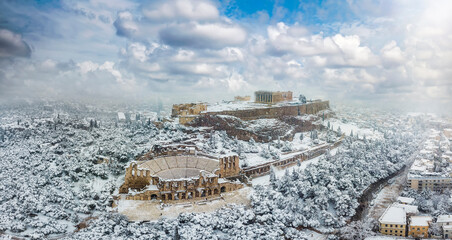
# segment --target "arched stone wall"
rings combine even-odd
[[[230,156],[222,158],[218,160],[205,158],[204,156],[182,155],[184,156],[167,156],[146,161],[136,162],[132,162],[126,170],[125,182],[120,189],[120,193],[128,193],[129,188],[143,190],[143,192],[132,195],[127,195],[125,199],[140,200],[151,200],[155,199],[165,201],[184,201],[199,198],[205,198],[219,196],[222,188],[225,191],[231,191],[242,187],[241,183],[235,183],[225,180],[219,181],[221,171],[221,177],[236,176],[240,173],[239,160],[238,156]],[[159,174],[163,172],[166,173],[174,169],[178,171],[187,169],[187,171],[194,168],[198,169],[198,175],[187,178],[183,177],[174,179],[164,178],[165,174]],[[211,171],[203,170],[206,169]]]

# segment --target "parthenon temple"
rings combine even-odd
[[[256,91],[255,94],[255,102],[258,103],[266,103],[271,104],[286,101],[291,101],[292,99],[292,93],[291,91],[283,92],[260,91]]]

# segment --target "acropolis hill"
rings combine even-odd
[[[232,191],[242,188],[242,184],[229,181],[228,179],[242,179],[245,175],[249,176],[269,173],[270,165],[263,165],[258,168],[245,171],[240,168],[238,155],[218,158],[207,155],[192,147],[173,148],[166,146],[162,152],[160,148],[154,149],[130,164],[126,171],[125,181],[118,192],[126,195],[126,199],[135,200],[150,200],[157,199],[165,202],[177,200],[185,200],[219,196],[220,193]],[[241,121],[250,121],[258,119],[293,117],[310,114],[316,114],[323,110],[329,109],[329,101],[307,101],[303,95],[294,100],[292,91],[282,92],[256,91],[255,96],[255,101],[251,102],[250,96],[236,96],[234,101],[213,105],[203,103],[173,104],[172,116],[179,119],[180,123],[187,125],[194,124],[203,124],[207,122],[215,122],[214,125],[221,127],[222,122],[214,118],[226,116],[231,124],[237,119]],[[229,124],[230,129],[223,129],[235,136],[254,138],[258,141],[262,139],[249,133],[243,133],[243,128]],[[292,164],[297,160],[305,159],[307,155],[302,155],[279,162],[270,163],[276,166]],[[320,146],[316,153],[321,153],[330,146]],[[303,122],[295,122],[291,125],[303,126]],[[310,128],[318,128],[313,124],[304,124]],[[276,127],[285,130],[281,123]],[[268,140],[273,138],[269,136],[264,136]],[[298,127],[297,130],[301,131],[306,130]],[[136,190],[130,192],[129,189]]]
[[[222,104],[210,105],[206,103],[197,103],[177,104],[173,105],[172,112],[172,117],[179,117],[179,123],[186,125],[191,123],[197,118],[204,116],[221,115],[227,115],[236,117],[246,121],[264,118],[278,118],[284,116],[299,116],[307,114],[316,114],[323,110],[329,109],[329,101],[316,100],[308,101],[303,97],[303,99],[294,99],[292,91],[284,92],[257,91],[255,94],[255,101],[251,102],[249,96],[242,97],[236,96],[234,101],[224,102]]]

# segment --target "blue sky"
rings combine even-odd
[[[222,7],[226,16],[237,19],[247,19],[252,18],[261,13],[265,12],[272,21],[281,21],[290,24],[297,22],[307,25],[314,26],[337,22],[343,22],[357,19],[357,16],[349,9],[346,1],[298,1],[294,0],[278,1],[272,1],[266,0],[260,1],[256,0],[248,1],[226,1],[222,2]]]
[[[80,97],[142,101],[158,97],[167,102],[202,100],[209,101],[232,99],[234,95],[249,95],[258,89],[287,90],[313,98],[329,99],[335,102],[355,102],[373,105],[391,105],[412,109],[451,106],[452,47],[449,43],[452,35],[451,17],[452,1],[391,0],[297,1],[181,0],[155,1],[109,0],[13,1],[0,1],[0,97],[41,96],[57,98]]]

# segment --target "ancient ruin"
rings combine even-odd
[[[276,91],[278,92],[266,91],[256,91],[255,94],[255,102],[258,103],[263,103],[272,104],[280,102],[288,101],[292,101],[292,95],[293,95],[291,91],[284,92]]]
[[[230,156],[219,158],[200,153],[194,148],[186,148],[182,150],[172,151],[165,151],[159,154],[148,154],[139,160],[132,162],[126,170],[125,181],[120,188],[119,192],[126,195],[126,200],[161,200],[165,202],[178,200],[183,201],[200,199],[212,197],[219,197],[220,193],[232,191],[244,187],[238,180],[232,181],[231,179],[239,177],[241,172],[238,156]]]
[[[172,112],[172,117],[178,117],[180,124],[189,125],[195,118],[212,115],[227,115],[237,117],[244,121],[266,118],[276,118],[284,116],[298,116],[306,114],[316,114],[321,111],[329,109],[329,101],[314,100],[306,101],[306,99],[298,100],[299,101],[293,99],[293,93],[290,91],[285,92],[257,91],[255,93],[255,102],[250,102],[250,96],[236,96],[234,103],[224,102],[215,106],[204,103],[197,103],[177,104],[173,105]]]
[[[179,122],[182,124],[189,122],[195,118],[203,111],[207,111],[207,104],[205,103],[189,103],[187,104],[174,104],[172,110],[172,117],[179,117]]]
[[[235,96],[234,99],[234,101],[249,101],[251,100],[251,96]]]

